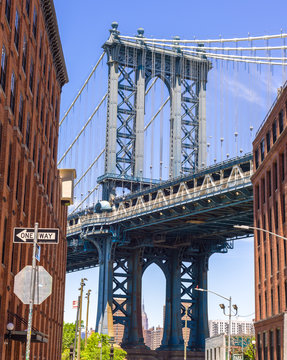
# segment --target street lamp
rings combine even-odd
[[[275,236],[284,240],[287,240],[287,238],[283,236],[277,234],[262,228],[256,227],[245,225],[235,225],[232,227],[240,229],[248,230],[252,229],[253,230],[258,230]]]
[[[231,300],[232,302],[231,296],[228,298],[213,291],[206,289],[199,288],[198,286],[194,288],[196,289],[194,290],[205,292],[209,292],[228,301],[229,305],[228,304],[229,311],[227,315],[225,312],[225,305],[223,304],[219,304],[220,307],[223,311],[224,315],[228,316],[229,317],[228,336],[228,358],[230,358],[231,348],[231,321],[232,311],[231,307],[233,307],[233,309],[237,312],[232,316],[236,316],[238,311],[238,308],[236,304],[235,304],[231,306]]]

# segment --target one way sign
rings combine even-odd
[[[58,229],[39,228],[38,230],[37,243],[42,244],[58,244],[59,240],[59,229]],[[34,239],[34,228],[14,228],[14,232],[13,241],[15,243],[33,243]]]

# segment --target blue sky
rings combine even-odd
[[[64,53],[70,82],[63,87],[61,107],[61,115],[65,112],[90,72],[102,52],[102,44],[107,40],[111,22],[118,21],[121,34],[134,35],[139,27],[144,27],[146,35],[161,38],[172,38],[175,34],[185,39],[202,38],[239,37],[250,35],[263,35],[280,33],[281,27],[286,33],[286,1],[261,1],[194,1],[180,0],[176,1],[162,0],[153,1],[147,0],[143,2],[126,0],[122,1],[68,0],[70,1],[54,0]],[[244,315],[253,314],[254,308],[253,243],[251,239],[236,241],[234,249],[227,254],[217,254],[210,257],[209,288],[226,296],[231,296],[239,308],[239,314]],[[145,307],[150,320],[150,325],[162,324],[162,310],[165,286],[163,275],[155,268],[149,268],[143,279],[143,288]],[[72,309],[72,300],[76,300],[81,276],[89,278],[86,288],[92,288],[91,301],[90,325],[94,328],[97,287],[97,269],[67,275],[65,311],[65,321],[73,321],[76,315],[76,311]],[[248,133],[249,125],[253,125],[255,130],[261,122],[268,108],[263,90],[257,92],[251,100],[246,91],[246,84],[241,83],[235,95],[247,98],[248,102],[245,111],[246,130],[245,139],[240,146],[244,147],[244,152],[250,150],[250,141]],[[209,315],[211,319],[224,318],[218,304],[222,301],[210,294],[209,299]],[[233,84],[234,78],[229,78],[229,87],[231,93],[235,88]],[[274,90],[281,81],[277,77],[273,82]],[[234,117],[232,106],[228,111],[230,117]],[[257,83],[262,85],[265,79],[257,78]],[[209,113],[211,114],[213,105],[209,104]],[[231,144],[234,139],[228,139]],[[256,81],[251,77],[249,81]],[[211,79],[216,72],[210,75]]]

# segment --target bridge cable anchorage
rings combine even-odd
[[[164,39],[156,39],[143,37],[140,39],[144,42],[150,41],[153,45],[155,43],[153,42],[172,43],[176,42],[187,43],[192,43],[196,44],[201,43],[208,43],[235,42],[246,41],[255,40],[253,41],[262,40],[267,40],[272,39],[285,38],[287,37],[287,33],[282,33],[278,34],[272,35],[267,35],[252,37],[236,38],[222,39],[224,38],[216,39],[206,39],[198,40],[200,39],[186,40]],[[134,36],[130,36],[118,35],[118,37],[123,39],[136,41],[139,39],[138,38]]]
[[[71,110],[80,96],[84,89],[88,83],[90,79],[96,70],[98,66],[103,58],[105,54],[105,52],[103,52],[100,57],[96,64],[93,68],[91,72],[85,82],[70,106],[64,115],[59,124],[59,126],[61,126],[63,122],[68,115]]]
[[[74,187],[75,188],[87,174],[90,170],[95,164],[103,154],[105,152],[105,148],[104,148],[92,163],[85,172],[79,179],[75,184]]]
[[[92,194],[99,188],[100,184],[97,184],[88,194],[78,205],[71,213],[72,214],[68,214],[70,215],[74,214],[79,207],[88,199],[91,194]]]
[[[109,93],[106,93],[91,115],[86,123],[81,130],[72,143],[67,150],[63,155],[57,164],[58,167],[64,159],[72,148],[86,128],[103,103],[106,98],[108,94]]]

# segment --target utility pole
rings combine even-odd
[[[87,300],[87,307],[86,320],[86,324],[85,339],[85,347],[87,346],[87,342],[88,326],[89,310],[90,295],[91,291],[90,288],[86,294],[86,297],[85,297]]]
[[[76,321],[75,332],[74,344],[73,351],[73,356],[72,360],[75,360],[75,355],[77,344],[78,325],[79,323],[79,308],[80,300],[80,296],[78,296],[77,309]]]
[[[35,293],[35,285],[36,265],[36,252],[38,233],[38,223],[35,223],[34,232],[33,248],[32,263],[31,284],[30,294],[28,323],[27,334],[26,355],[25,358],[26,360],[30,360],[30,355],[31,337],[32,327],[33,309]]]
[[[82,307],[83,293],[83,289],[86,284],[84,282],[88,280],[86,278],[82,278],[81,280],[80,287],[80,296],[79,313],[78,331],[79,330],[78,336],[77,353],[77,360],[80,360],[80,355],[81,337],[81,330],[82,312]]]

